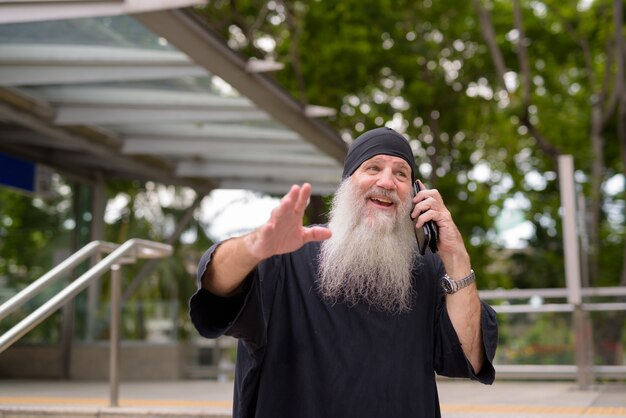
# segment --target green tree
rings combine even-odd
[[[418,155],[420,177],[430,186],[440,189],[464,234],[471,242],[470,251],[481,281],[493,282],[498,274],[485,272],[493,221],[498,213],[498,203],[505,195],[493,196],[492,187],[506,181],[502,171],[490,168],[493,164],[505,169],[506,163],[501,157],[487,152],[491,142],[500,142],[497,136],[501,130],[510,130],[501,114],[493,111],[488,100],[468,96],[463,92],[471,85],[479,85],[480,67],[472,60],[481,55],[477,41],[479,34],[472,18],[471,10],[462,3],[453,7],[439,2],[418,4],[413,2],[359,1],[346,0],[335,2],[314,1],[300,2],[211,2],[203,12],[207,21],[229,39],[229,44],[252,56],[276,59],[287,64],[286,70],[275,76],[304,102],[333,107],[340,111],[330,122],[345,136],[353,137],[367,129],[389,123],[410,137]],[[478,162],[482,164],[482,175],[476,168]],[[490,131],[484,128],[491,125],[498,127]],[[266,49],[260,47],[267,44],[276,46]],[[489,57],[482,57],[477,62],[485,62]]]
[[[158,261],[155,269],[139,282],[134,280],[148,262],[144,261],[123,266],[122,291],[126,290],[124,310],[126,320],[122,321],[125,338],[142,339],[146,337],[146,318],[160,310],[168,310],[175,324],[174,331],[185,336],[190,330],[186,303],[195,290],[195,266],[203,251],[213,243],[206,234],[207,226],[193,217],[185,230],[192,237],[184,241],[180,238],[170,239],[177,226],[197,197],[196,193],[189,189],[171,187],[153,183],[111,181],[107,186],[108,201],[121,200],[118,216],[110,218],[105,227],[105,240],[120,244],[131,238],[139,238],[163,242],[170,241],[174,247],[174,255]],[[44,274],[85,243],[77,243],[78,214],[74,203],[77,187],[66,183],[62,178],[55,176],[53,194],[44,198],[25,195],[6,188],[0,188],[0,286],[2,300],[6,300]],[[95,308],[96,322],[93,338],[104,338],[108,337],[110,280],[107,273],[96,283],[101,297]],[[60,330],[60,315],[55,314],[24,337],[29,341],[48,342],[57,340]],[[7,330],[62,287],[62,280],[3,322],[1,331]],[[76,300],[75,336],[83,339],[87,333],[87,301],[85,291]],[[86,263],[75,272],[79,275],[88,268]]]
[[[71,230],[75,224],[72,220],[71,188],[59,176],[53,177],[54,191],[52,195],[46,198],[33,197],[6,187],[0,187],[0,288],[2,292],[0,301],[6,300],[38,278],[50,269],[56,259],[68,255],[66,250],[73,240]],[[55,315],[28,335],[29,341],[54,340],[58,337],[59,316]],[[7,330],[26,314],[26,309],[18,312],[3,322],[0,332]],[[34,303],[39,304],[52,294],[50,290],[45,294],[40,296],[26,307],[32,307]]]
[[[187,301],[195,290],[194,274],[197,263],[204,250],[213,243],[205,232],[209,226],[198,220],[195,214],[184,230],[193,236],[185,241],[180,237],[172,239],[177,226],[196,199],[202,199],[193,190],[148,182],[111,182],[107,189],[109,200],[120,199],[126,203],[118,208],[117,217],[111,218],[105,227],[105,240],[121,244],[131,238],[141,238],[161,242],[168,242],[175,248],[172,256],[159,260],[152,271],[146,276],[137,277],[143,273],[146,261],[123,267],[124,280],[122,290],[125,299],[124,305],[134,319],[128,322],[126,337],[141,339],[146,337],[146,317],[163,307],[165,302],[176,309],[175,316],[177,323],[176,332],[182,331],[184,337],[189,332]],[[105,281],[102,290],[106,301],[110,292],[109,282]],[[108,332],[108,322],[104,322],[99,332]]]
[[[493,238],[493,222],[505,199],[518,196],[528,203],[527,218],[541,237],[532,243],[548,250],[561,241],[556,159],[561,153],[573,154],[589,204],[592,282],[603,282],[604,270],[614,277],[615,262],[603,265],[600,256],[605,235],[611,235],[611,251],[624,251],[615,244],[622,231],[621,225],[605,223],[603,184],[625,166],[618,157],[624,77],[622,2],[605,0],[575,4],[552,1],[430,1],[416,2],[396,1],[223,1],[214,1],[200,12],[211,26],[223,33],[231,46],[253,57],[279,60],[288,66],[275,77],[305,102],[338,108],[339,114],[330,120],[344,135],[353,137],[365,129],[390,123],[414,140],[421,176],[444,193],[458,222],[473,245],[473,257],[480,256],[479,247]],[[540,279],[531,284],[541,288]]]
[[[571,154],[575,159],[578,183],[587,203],[585,210],[589,218],[582,248],[588,248],[585,280],[588,285],[626,285],[624,233],[624,190],[608,193],[605,184],[626,170],[626,93],[623,0],[605,0],[569,2],[525,0],[421,1],[354,0],[320,1],[262,1],[223,0],[211,2],[199,13],[228,39],[230,45],[247,55],[284,62],[287,68],[274,76],[303,102],[338,108],[338,114],[329,121],[348,139],[367,129],[387,124],[405,133],[415,147],[421,178],[441,191],[466,240],[482,286],[547,287],[565,285],[563,264],[557,162],[558,155]],[[535,231],[526,248],[508,259],[507,269],[487,269],[497,251],[495,222],[506,202],[517,201]]]

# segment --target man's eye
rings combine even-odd
[[[366,169],[369,171],[375,171],[373,172],[379,171],[379,170],[378,166],[370,166]]]

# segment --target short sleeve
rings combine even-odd
[[[194,326],[201,335],[208,338],[215,338],[225,334],[228,329],[240,312],[249,291],[249,287],[250,278],[246,278],[246,284],[243,291],[232,297],[225,298],[214,295],[202,288],[201,279],[209,264],[216,249],[218,248],[219,244],[215,244],[205,252],[199,263],[197,275],[197,291],[191,298],[189,303],[190,317]]]
[[[201,335],[208,338],[215,338],[225,334],[240,339],[248,351],[252,354],[266,344],[266,334],[269,306],[271,306],[271,298],[267,298],[273,294],[271,283],[276,282],[266,277],[272,276],[271,272],[277,261],[273,258],[265,260],[246,277],[241,292],[231,297],[221,297],[210,293],[201,286],[201,278],[210,262],[213,254],[220,244],[211,247],[203,256],[199,264],[197,280],[198,290],[191,298],[189,304],[190,317],[194,326]]]

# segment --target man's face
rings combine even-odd
[[[365,200],[365,216],[371,221],[380,217],[395,218],[401,211],[401,206],[411,199],[412,188],[411,169],[408,163],[403,158],[385,155],[376,155],[363,163],[352,175],[352,181],[359,193]]]
[[[392,313],[406,312],[411,308],[413,299],[412,276],[418,255],[413,222],[410,218],[412,187],[410,166],[403,159],[384,155],[378,155],[365,162],[348,178],[342,182],[333,199],[328,226],[333,236],[321,243],[318,288],[321,296],[334,303],[340,301],[350,306],[363,302],[380,311]]]

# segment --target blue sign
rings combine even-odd
[[[42,192],[45,194],[48,190],[42,190],[42,185],[44,189],[49,188],[50,172],[42,172],[41,167],[35,163],[5,154],[0,153],[0,185],[8,186],[25,192],[38,194]]]

